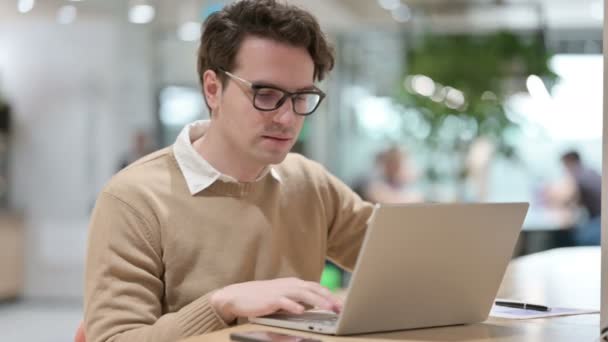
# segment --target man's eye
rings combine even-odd
[[[279,93],[275,91],[258,91],[257,95],[258,97],[269,98],[280,98],[282,95]]]

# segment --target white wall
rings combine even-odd
[[[198,42],[185,42],[180,40],[173,36],[167,36],[157,45],[157,54],[159,57],[156,64],[160,67],[158,78],[159,86],[163,86],[168,84],[198,87],[199,82],[197,72],[197,58]]]
[[[151,129],[155,126],[153,74],[150,61],[154,54],[146,29],[104,18],[63,26],[40,18],[35,21],[0,22],[0,90],[11,102],[14,108],[14,125],[10,174],[10,201],[14,207],[24,213],[26,220],[26,296],[78,296],[82,293],[83,258],[85,249],[88,216],[98,191],[115,171],[120,158],[128,151],[132,132],[140,128]]]

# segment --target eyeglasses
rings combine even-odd
[[[306,90],[291,92],[273,86],[261,84],[256,84],[241,78],[223,69],[218,69],[232,79],[250,88],[253,93],[253,105],[257,110],[264,111],[272,111],[277,109],[283,105],[288,98],[291,98],[293,106],[294,113],[304,116],[312,114],[317,108],[326,95],[321,90],[317,89]]]

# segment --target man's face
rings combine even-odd
[[[278,109],[271,111],[260,111],[253,107],[253,91],[241,82],[228,78],[215,106],[211,104],[213,112],[212,126],[219,131],[228,147],[247,163],[258,166],[281,163],[296,141],[303,124],[304,117],[294,113],[292,102],[289,98]],[[235,69],[230,71],[232,74],[255,84],[271,85],[291,92],[313,87],[314,62],[305,48],[295,47],[263,38],[249,36],[244,39],[237,54]]]

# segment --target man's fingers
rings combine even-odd
[[[308,289],[320,295],[325,297],[329,297],[331,296],[331,292],[329,290],[318,283],[312,282],[305,282],[303,286]]]
[[[304,303],[315,307],[327,310],[333,310],[333,306],[334,306],[333,302],[329,300],[324,297],[319,295],[313,291],[306,289],[300,288],[295,291],[289,295],[289,298],[298,302]]]
[[[275,311],[283,310],[293,314],[302,314],[305,310],[305,308],[301,305],[297,303],[297,302],[286,297],[281,297],[278,301],[278,306]]]
[[[341,311],[343,305],[342,301],[331,293],[328,289],[317,283],[311,282],[307,282],[306,287],[311,291],[322,297],[326,300],[331,303],[332,307],[327,309],[333,311],[337,313]]]

